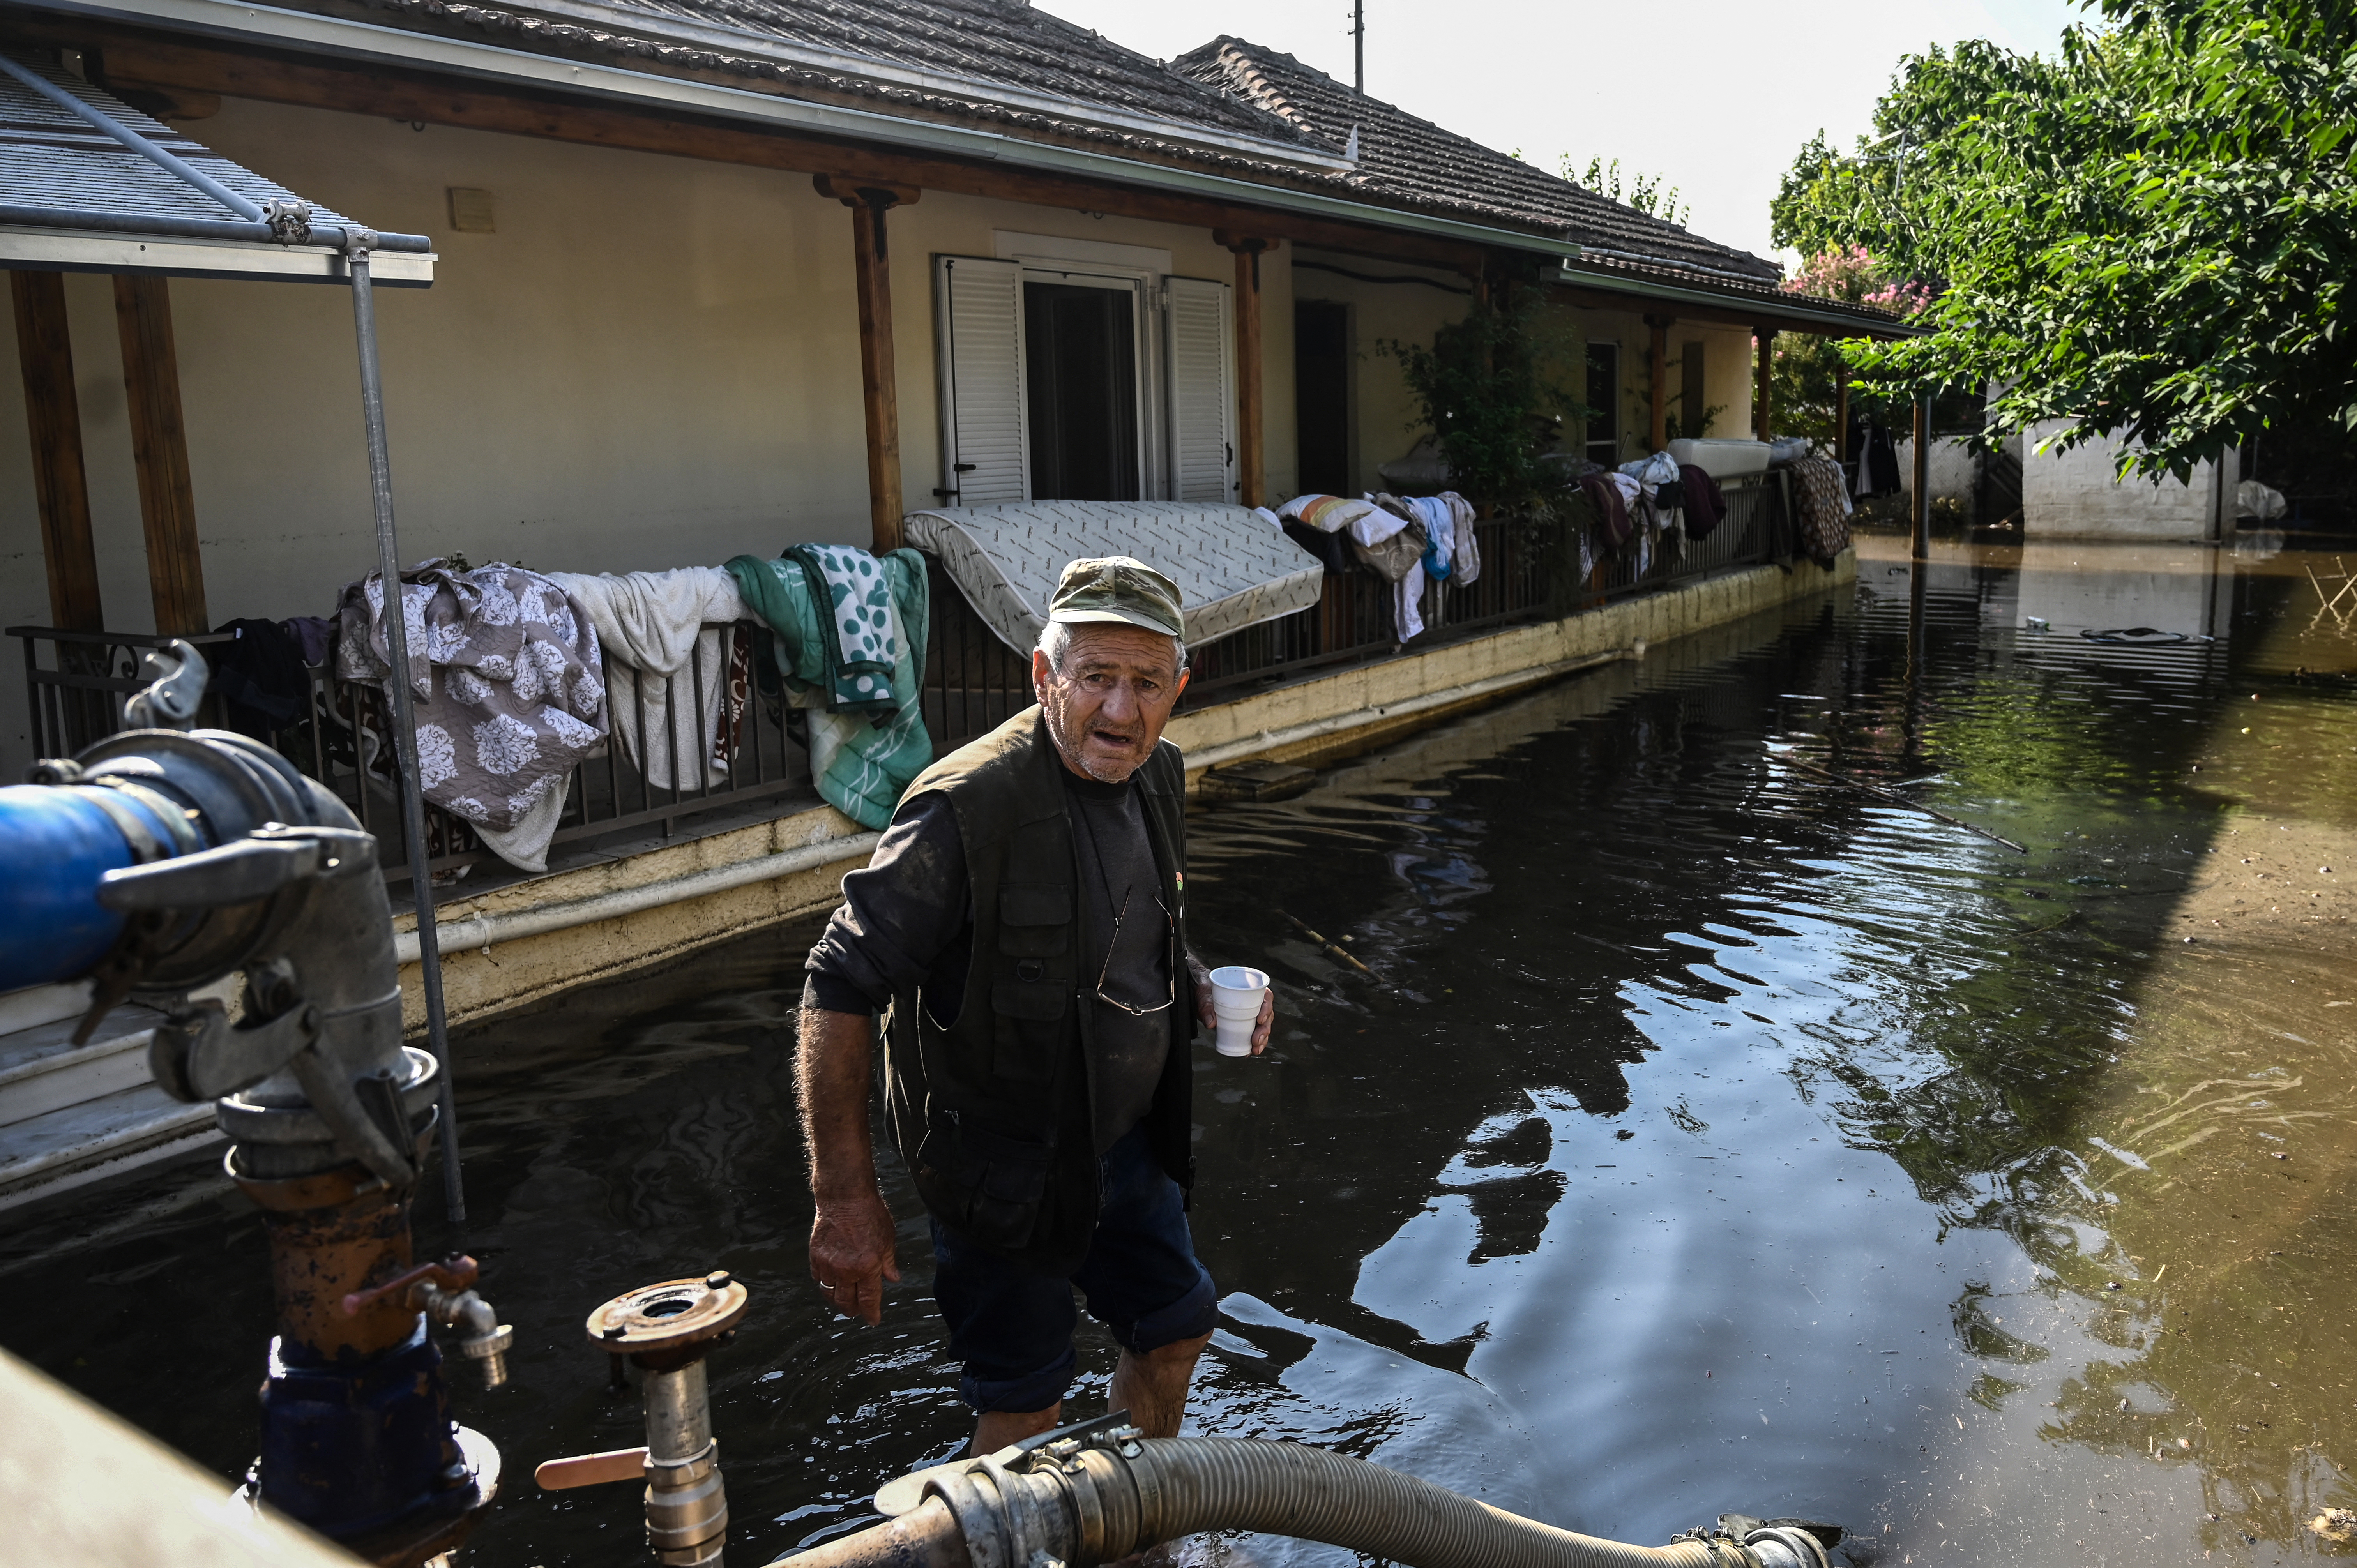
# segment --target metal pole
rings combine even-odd
[[[1922,737],[1928,658],[1926,617],[1927,562],[1919,555],[1910,573],[1906,665],[1906,702],[1902,737],[1902,759],[1910,767],[1916,763]]]
[[[374,233],[356,225],[348,230],[347,252],[354,308],[376,539],[383,592],[382,609],[393,676],[389,681],[404,835],[407,839],[430,1048],[439,1066],[438,1105],[447,1208],[452,1224],[463,1224],[466,1215],[458,1148],[453,1067],[447,1043],[438,949],[409,680],[406,639],[370,266]]]
[[[1911,558],[1918,562],[1928,560],[1930,500],[1928,495],[1929,453],[1929,405],[1927,400],[1918,396],[1914,403],[1912,413],[1912,468],[1913,490]]]
[[[1354,59],[1354,91],[1361,96],[1364,92],[1364,70],[1363,52],[1365,27],[1363,10],[1363,0],[1354,0],[1353,15]]]

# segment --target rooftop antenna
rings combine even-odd
[[[1351,30],[1354,41],[1354,92],[1364,94],[1364,43],[1365,30],[1363,0],[1353,0],[1353,27]]]

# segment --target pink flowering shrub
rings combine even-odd
[[[1927,308],[1932,299],[1930,287],[1917,280],[1890,281],[1879,275],[1878,263],[1864,246],[1836,247],[1804,261],[1795,275],[1781,285],[1789,292],[1868,305],[1906,317]]]

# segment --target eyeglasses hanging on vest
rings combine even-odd
[[[1125,888],[1121,905],[1115,915],[1112,934],[1106,947],[1105,958],[1093,990],[1094,999],[1136,1017],[1143,1018],[1166,1010],[1176,1003],[1176,970],[1168,974],[1169,992],[1163,1003],[1145,1007],[1135,1006],[1106,994],[1104,985],[1135,888],[1134,885]],[[1155,901],[1168,921],[1169,912],[1157,895]]]

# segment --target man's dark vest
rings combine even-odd
[[[971,952],[959,1016],[935,1020],[917,989],[896,995],[886,1019],[885,1085],[895,1141],[930,1211],[961,1234],[1041,1272],[1070,1273],[1087,1253],[1100,1201],[1088,1034],[1095,973],[1084,973],[1082,954],[1090,950],[1060,760],[1036,705],[926,769],[902,800],[937,792],[949,798],[961,831],[972,903]],[[1178,748],[1164,741],[1134,777],[1162,886],[1162,906],[1171,912],[1172,1047],[1145,1123],[1156,1160],[1181,1186],[1192,1186],[1190,1040],[1196,1014],[1184,932],[1184,769]]]

